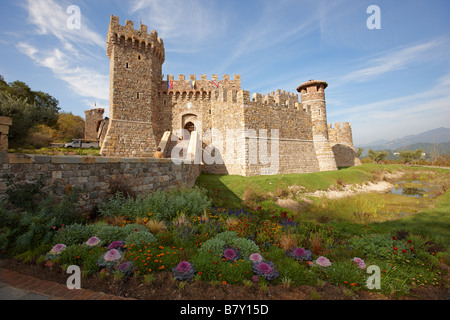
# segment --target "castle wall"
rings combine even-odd
[[[105,200],[110,194],[112,188],[119,185],[138,195],[144,195],[157,190],[180,186],[193,186],[200,172],[200,165],[190,164],[176,164],[168,159],[136,158],[94,157],[68,156],[49,156],[39,155],[9,154],[0,151],[0,196],[4,195],[7,189],[6,179],[2,178],[5,173],[24,183],[35,181],[42,175],[45,179],[45,190],[56,185],[55,193],[56,197],[62,197],[69,188],[80,188],[84,194],[80,204],[83,208],[83,212],[89,212],[95,209],[96,205]]]
[[[245,115],[244,114],[246,128],[255,130],[257,132],[258,142],[254,139],[248,139],[247,144],[248,148],[257,147],[257,153],[259,158],[256,164],[253,159],[247,159],[247,175],[260,175],[270,168],[277,171],[270,170],[270,174],[281,173],[302,173],[319,171],[319,167],[314,147],[311,118],[310,114],[304,110],[298,102],[298,96],[287,93],[283,99],[272,99],[275,95],[267,95],[263,99],[259,94],[254,95],[254,101],[248,103],[244,109]],[[274,163],[275,158],[272,158],[272,143],[278,143],[278,153],[279,151],[278,163]],[[267,141],[262,140],[267,145],[266,149],[260,148],[259,143],[263,136],[262,135],[261,128],[266,130]],[[278,140],[272,140],[273,128],[278,130]],[[267,154],[267,163],[264,163],[264,159],[260,156]]]

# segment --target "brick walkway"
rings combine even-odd
[[[69,290],[66,285],[55,282],[40,280],[8,269],[0,268],[0,300],[134,300],[103,293],[83,289],[75,290]]]

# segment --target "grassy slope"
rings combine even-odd
[[[380,171],[393,172],[400,169],[414,171],[431,170],[446,171],[442,169],[435,169],[415,167],[406,167],[402,165],[387,165],[365,164],[361,166],[342,169],[338,171],[300,174],[293,174],[270,176],[263,176],[247,177],[227,175],[229,176],[202,174],[197,181],[197,185],[204,187],[208,190],[216,205],[224,207],[242,207],[242,199],[246,189],[250,187],[255,190],[259,190],[266,193],[271,192],[275,194],[278,188],[283,189],[290,185],[301,185],[311,192],[319,189],[326,190],[332,185],[336,185],[338,179],[347,184],[352,184],[368,182]],[[448,191],[437,200],[435,208],[425,210],[419,214],[392,221],[369,223],[370,229],[374,232],[385,232],[402,229],[425,235],[436,241],[445,244],[450,244],[450,191]],[[363,231],[364,225],[349,221],[342,221],[334,225],[339,229],[352,233],[358,234]]]
[[[443,244],[450,245],[450,191],[448,191],[440,197],[436,203],[435,208],[426,210],[414,215],[402,218],[397,220],[378,223],[372,223],[371,226],[372,230],[378,232],[386,232],[390,230],[407,230],[411,232],[424,235],[435,241]]]

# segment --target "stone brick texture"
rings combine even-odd
[[[97,204],[108,197],[117,184],[135,194],[140,195],[161,189],[165,189],[182,186],[192,187],[200,172],[200,165],[185,163],[176,164],[169,159],[138,158],[94,157],[70,156],[45,156],[39,155],[7,154],[4,151],[0,157],[0,196],[5,194],[7,187],[5,173],[22,183],[35,181],[42,175],[45,179],[45,188],[49,189],[55,187],[55,196],[62,196],[71,188],[79,188],[84,193],[80,203],[83,212],[88,213],[95,209]]]

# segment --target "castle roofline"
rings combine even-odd
[[[297,89],[298,93],[299,92],[304,88],[314,85],[324,85],[324,88],[327,88],[328,84],[324,81],[318,80],[310,80],[300,85]]]

